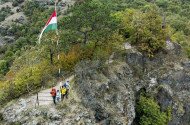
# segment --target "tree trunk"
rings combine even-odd
[[[53,51],[50,47],[50,63],[53,64]]]

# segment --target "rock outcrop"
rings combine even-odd
[[[78,84],[78,91],[82,97],[81,96],[82,103],[93,110],[96,122],[101,122],[105,124],[116,125],[126,124],[131,125],[135,118],[135,101],[138,96],[139,90],[144,89],[155,97],[160,106],[162,111],[166,111],[167,107],[172,107],[172,119],[169,123],[169,125],[188,125],[190,117],[189,111],[190,93],[190,72],[189,61],[183,56],[182,51],[180,45],[171,43],[164,51],[157,54],[154,58],[150,59],[144,56],[133,48],[128,49],[125,57],[125,61],[116,61],[103,69],[105,70],[99,70],[100,66],[98,62],[81,62],[76,69],[76,81]]]
[[[169,107],[171,106],[172,118],[168,125],[189,125],[190,121],[190,61],[183,56],[181,48],[178,44],[173,44],[172,46],[157,54],[154,58],[150,59],[143,55],[132,47],[128,48],[122,59],[116,53],[111,64],[102,66],[102,64],[98,61],[83,61],[75,67],[75,82],[71,88],[71,92],[74,92],[68,102],[62,104],[61,108],[50,105],[46,107],[30,108],[26,108],[26,100],[20,100],[11,105],[7,105],[2,109],[0,114],[2,114],[0,118],[3,118],[4,123],[8,124],[14,122],[18,122],[22,124],[32,125],[43,124],[50,124],[54,125],[58,124],[67,125],[77,125],[75,124],[92,125],[98,124],[107,125],[130,125],[135,124],[134,120],[136,116],[135,110],[136,100],[141,89],[144,89],[155,97],[163,112]]]

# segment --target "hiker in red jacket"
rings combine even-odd
[[[53,98],[53,101],[55,105],[56,103],[56,90],[53,86],[52,89],[50,93]]]

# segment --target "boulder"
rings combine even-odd
[[[18,17],[15,21],[15,22],[22,24],[26,23],[25,22],[25,17],[23,16]]]
[[[5,42],[8,43],[13,43],[15,41],[14,37],[9,36],[5,36],[4,39]]]
[[[4,45],[4,41],[1,37],[0,35],[0,47]]]
[[[7,27],[0,25],[0,34],[4,36],[7,35]]]
[[[173,93],[170,87],[166,85],[163,85],[159,87],[158,92],[156,97],[159,105],[160,105],[161,109],[162,112],[163,110],[163,112],[167,110],[167,108],[172,106],[173,102],[173,97],[172,99]]]

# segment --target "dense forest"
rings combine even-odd
[[[59,76],[58,69],[61,68],[61,77],[73,72],[76,64],[83,60],[99,60],[101,63],[101,68],[105,66],[107,61],[112,53],[122,53],[124,50],[124,43],[128,42],[134,46],[147,57],[152,58],[166,46],[166,41],[177,42],[182,46],[187,56],[190,57],[190,46],[189,42],[190,34],[190,0],[85,0],[77,1],[74,5],[69,7],[67,11],[62,11],[59,5],[57,9],[58,13],[58,28],[59,36],[54,31],[44,34],[41,41],[41,44],[38,44],[38,36],[42,28],[53,11],[53,3],[48,6],[34,0],[30,1],[15,0],[12,6],[17,6],[23,3],[21,9],[27,17],[27,23],[21,25],[15,22],[13,25],[6,30],[0,32],[2,36],[7,36],[7,32],[15,37],[15,41],[0,47],[0,104],[2,105],[11,100],[19,97],[25,94],[34,93],[42,86],[49,86],[56,83],[56,81]],[[139,103],[140,110],[146,104],[153,110],[152,115],[156,115],[158,119],[155,121],[145,116],[141,116],[140,123],[143,125],[150,124],[147,122],[155,122],[159,125],[165,124],[169,121],[170,117],[168,112],[158,112],[159,107],[153,99],[145,96],[142,96]],[[2,8],[0,12],[0,21],[4,21],[7,16],[12,13],[10,8]],[[60,53],[60,61],[57,60],[57,54]],[[59,38],[59,47],[55,44]],[[147,111],[144,111],[139,110],[140,114]],[[2,0],[2,3],[8,1],[10,0]]]

